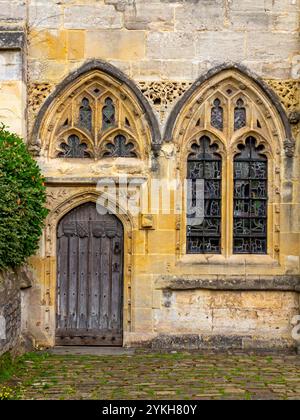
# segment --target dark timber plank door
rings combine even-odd
[[[73,210],[62,219],[58,227],[57,239],[58,243],[57,267],[57,294],[56,345],[87,345],[122,346],[123,274],[123,228],[121,223],[115,216],[107,214],[103,215],[98,214],[95,203],[87,203]]]

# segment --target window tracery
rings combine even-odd
[[[138,157],[138,156],[135,150],[135,144],[131,141],[127,139],[124,135],[119,134],[112,139],[107,142],[101,155],[103,158],[112,157],[127,157],[134,158]]]
[[[87,151],[88,147],[86,143],[80,141],[79,137],[73,134],[68,137],[67,142],[61,142],[60,147],[61,151],[59,152],[58,153],[58,157],[69,158],[89,158],[91,157],[89,152]]]
[[[220,242],[214,250],[210,251],[208,246],[204,251],[200,241],[193,243],[193,252],[190,247],[190,240],[193,230],[190,226],[187,215],[183,214],[181,225],[184,229],[178,229],[178,254],[194,253],[221,254],[226,258],[236,254],[267,254],[278,260],[280,253],[280,220],[281,160],[285,154],[285,130],[276,107],[269,98],[252,79],[238,71],[226,70],[217,74],[199,86],[185,103],[173,127],[172,137],[179,151],[177,166],[183,178],[187,173],[191,175],[191,145],[198,139],[206,137],[218,148],[218,153],[221,157],[221,177],[220,184],[221,194],[220,227],[218,231]],[[241,161],[247,150],[250,155],[248,176],[244,180],[246,163]],[[214,234],[207,233],[206,242],[214,241]],[[197,178],[201,171],[192,173]],[[185,208],[190,204],[185,200]],[[277,212],[272,212],[275,206]]]
[[[40,135],[42,140],[41,155],[51,158],[77,158],[81,157],[101,160],[104,156],[119,157],[148,158],[151,150],[151,129],[142,109],[134,95],[125,84],[121,85],[118,81],[99,70],[95,70],[68,86],[58,100],[54,101],[45,117]]]

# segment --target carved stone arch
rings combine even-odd
[[[59,126],[65,124],[66,127],[75,125],[74,121],[69,121],[74,113],[73,107],[77,97],[81,97],[80,92],[88,91],[89,97],[93,96],[95,102],[94,111],[98,116],[100,111],[97,107],[97,96],[102,94],[101,89],[111,92],[120,100],[120,103],[126,104],[123,109],[129,109],[134,117],[130,119],[134,122],[134,127],[131,127],[137,143],[146,144],[149,149],[154,151],[159,149],[161,145],[161,137],[158,122],[147,100],[133,82],[129,79],[119,70],[113,66],[100,60],[94,60],[87,63],[71,74],[57,86],[55,90],[47,99],[39,112],[34,125],[30,140],[29,148],[35,156],[44,155],[47,157],[54,157],[48,154],[51,150],[50,144],[56,141],[55,136]],[[92,92],[93,85],[95,88]]]
[[[89,191],[82,191],[76,192],[66,197],[62,195],[61,201],[52,208],[47,218],[46,224],[51,225],[55,229],[60,220],[70,211],[75,208],[83,204],[90,202],[94,202],[96,203],[100,195],[100,193],[94,190]],[[133,230],[134,226],[132,218],[130,217],[130,213],[123,208],[119,202],[115,203],[114,197],[110,197],[106,192],[107,204],[107,210],[113,213],[117,209],[117,216],[122,223],[125,229],[129,230],[129,231]]]
[[[213,69],[203,76],[198,79],[176,104],[167,122],[163,140],[167,142],[173,141],[181,145],[188,139],[192,125],[199,125],[199,119],[203,129],[207,128],[199,116],[202,108],[211,106],[209,99],[216,96],[216,91],[220,91],[228,97],[228,113],[232,112],[233,103],[230,99],[231,94],[235,99],[239,91],[248,98],[246,105],[261,110],[264,117],[265,127],[268,132],[267,138],[272,142],[275,149],[285,150],[286,156],[292,157],[295,149],[295,143],[288,118],[278,98],[261,79],[255,76],[244,67],[239,65],[234,64],[228,65],[226,64]],[[252,129],[257,121],[251,121],[252,127],[247,128]],[[209,117],[206,115],[206,123]]]

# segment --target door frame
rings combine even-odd
[[[59,334],[56,333],[61,330],[57,328],[57,312],[59,299],[57,291],[58,286],[60,285],[58,272],[57,270],[56,277],[57,281],[56,288],[56,305],[55,303],[56,312],[55,316],[56,322],[55,341],[55,345],[62,346],[100,346],[114,346],[113,343],[109,344],[106,339],[102,345],[101,337],[105,336],[107,340],[108,336],[99,330],[99,335],[97,330],[89,330],[87,336],[83,339],[79,340],[76,334],[77,329],[69,330],[70,334],[72,330],[76,336],[72,338],[72,334],[68,335],[64,335],[69,331],[63,329],[62,333],[65,338],[62,340],[59,339]],[[115,344],[116,347],[122,347],[124,339],[123,322],[124,292],[123,288],[124,276],[124,228],[123,224],[115,214],[111,214],[106,215],[107,221],[114,220],[120,228],[121,250],[120,261],[117,261],[121,264],[120,279],[120,299],[118,303],[118,312],[120,316],[121,335],[117,342],[122,344]],[[57,224],[57,234],[61,226],[67,216],[71,213],[85,206],[92,205],[96,209],[96,203],[89,201],[75,207],[63,216]],[[92,335],[98,336],[96,340],[91,340],[98,344],[90,343],[84,344],[85,341],[90,341],[85,339]],[[56,261],[58,261],[60,257],[59,253],[58,244],[59,239],[57,235],[57,254]],[[84,331],[82,328],[81,330],[84,336]],[[87,254],[86,258],[89,258],[89,254]],[[113,282],[112,278],[110,278],[110,282]],[[110,272],[112,268],[110,267]]]
[[[45,335],[49,337],[50,346],[55,346],[57,299],[57,229],[60,222],[64,216],[72,210],[81,205],[89,202],[96,203],[100,195],[95,189],[77,188],[74,192],[74,186],[68,188],[57,186],[57,195],[62,194],[65,198],[63,202],[53,207],[48,216],[46,222],[46,227],[44,231],[44,248],[43,253],[45,257],[45,270],[48,274],[43,276],[41,287],[42,302],[46,302],[47,309],[44,310],[49,314],[44,316]],[[123,309],[122,313],[123,333],[123,347],[126,342],[126,335],[132,331],[132,307],[131,303],[133,271],[133,240],[132,242],[134,221],[130,215],[117,204],[105,194],[108,199],[108,209],[119,219],[123,226],[123,241],[124,245],[123,262]],[[118,214],[115,213],[116,208]]]

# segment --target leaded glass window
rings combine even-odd
[[[105,130],[114,126],[115,126],[115,107],[112,99],[111,98],[107,98],[105,101],[105,106],[103,107],[102,114],[102,129]]]
[[[204,201],[203,216],[198,224],[195,214],[189,214],[187,221],[187,253],[194,254],[217,254],[221,252],[221,199],[222,193],[221,189],[222,173],[222,161],[221,157],[217,152],[217,146],[211,143],[209,137],[203,135],[199,142],[193,144],[191,148],[191,152],[188,157],[187,170],[187,177],[192,186],[192,204],[195,208],[197,204],[196,199],[196,188],[197,180],[203,180],[204,184]]]
[[[62,151],[58,153],[58,157],[63,158],[87,158],[91,157],[89,152],[87,151],[87,147],[88,148],[86,143],[81,143],[79,137],[75,135],[69,135],[67,143],[63,141],[60,145],[60,148]]]
[[[121,135],[117,135],[113,140],[109,142],[105,145],[105,149],[102,155],[102,157],[129,157],[136,158],[137,156],[136,152],[135,151],[135,146],[132,142],[128,141],[127,140],[125,136]]]
[[[235,254],[265,254],[267,251],[267,214],[268,196],[267,185],[268,163],[267,158],[263,153],[263,146],[256,146],[256,139],[252,136],[247,138],[246,144],[239,147],[240,151],[234,158],[234,242],[233,246]]]
[[[79,112],[79,125],[84,128],[91,132],[92,130],[92,110],[90,106],[89,101],[86,97],[82,101]]]
[[[238,99],[236,105],[234,112],[234,130],[236,131],[246,126],[246,109],[244,106],[244,102],[242,99]]]
[[[221,106],[221,102],[218,98],[214,100],[212,109],[211,110],[211,126],[221,131],[223,131],[223,124],[224,126],[223,117],[223,109]]]

